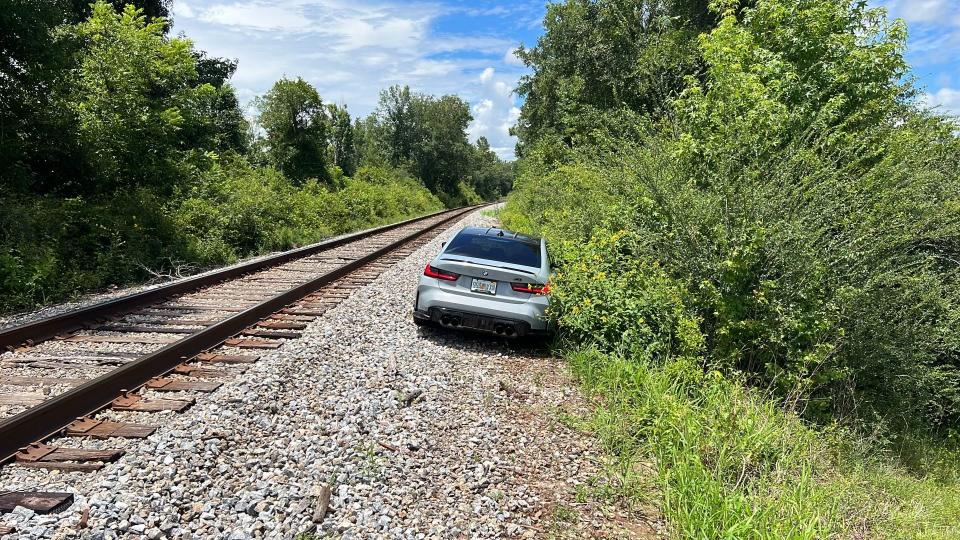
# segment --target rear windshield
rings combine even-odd
[[[470,234],[459,234],[451,242],[443,254],[472,258],[480,258],[518,265],[537,268],[541,267],[541,253],[539,244],[531,244],[508,238],[493,236],[481,236]]]

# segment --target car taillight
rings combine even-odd
[[[435,268],[428,264],[425,268],[424,275],[430,277],[448,281],[456,281],[459,277],[459,275],[454,273]]]
[[[544,285],[524,283],[511,283],[511,286],[514,291],[535,294],[549,294],[550,290],[550,286],[549,283]]]

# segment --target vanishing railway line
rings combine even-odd
[[[298,338],[307,324],[444,230],[446,226],[477,207],[469,207],[439,213],[338,238],[40,320],[0,330],[0,349],[8,349],[0,358],[0,464],[67,471],[96,471],[123,454],[118,450],[83,447],[82,441],[115,437],[142,438],[153,434],[158,425],[123,421],[121,411],[153,412],[186,410],[200,395],[214,391],[228,378],[242,375],[246,365],[259,360],[253,351],[279,348],[285,340]],[[32,492],[4,493],[0,489],[0,513],[18,504],[41,512],[56,510],[69,503],[70,495]]]

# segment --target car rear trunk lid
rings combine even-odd
[[[508,265],[501,263],[479,260],[470,260],[450,258],[440,258],[433,263],[434,267],[468,277],[492,280],[507,283],[538,283],[537,273],[538,269]]]

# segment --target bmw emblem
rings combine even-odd
[[[489,274],[489,272],[487,271],[483,271],[482,274],[484,276],[488,276]]]

